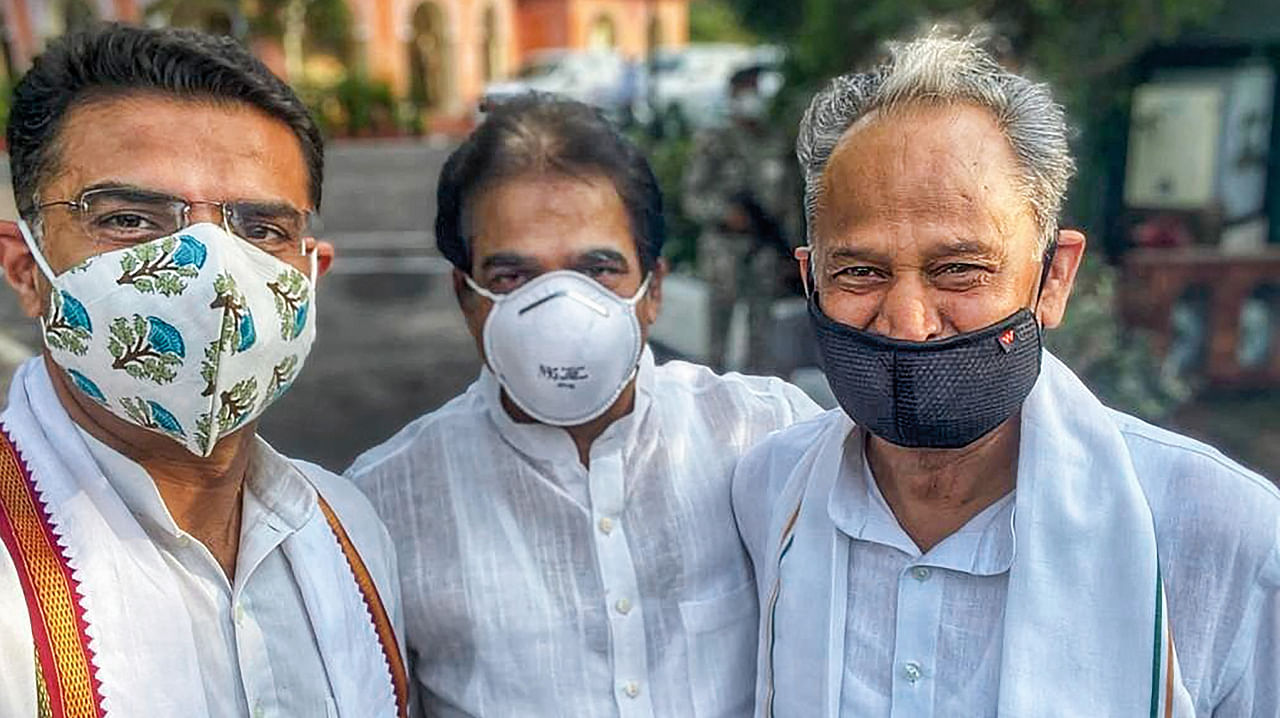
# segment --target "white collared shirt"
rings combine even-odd
[[[338,714],[309,615],[282,543],[307,522],[324,520],[318,511],[316,490],[300,470],[259,438],[252,444],[243,497],[239,550],[234,581],[229,580],[210,550],[176,524],[148,473],[139,465],[78,428],[57,438],[62,441],[84,441],[95,463],[156,548],[171,577],[178,590],[189,618],[210,718],[274,716],[329,718]],[[0,675],[0,716],[27,715],[26,707],[35,705],[34,652],[23,591],[8,553],[0,545]],[[345,496],[328,496],[345,529],[360,546],[376,546],[386,554],[361,553],[379,586],[395,585],[391,545],[380,523],[364,499],[353,493],[354,503]],[[140,631],[147,630],[148,606],[130,606]],[[381,592],[389,614],[398,618],[398,597],[392,592]],[[145,575],[127,578],[146,582]]]
[[[1003,497],[923,555],[901,527],[879,491],[862,451],[864,434],[855,430],[846,442],[844,460],[831,492],[825,518],[850,540],[838,712],[841,716],[910,718],[995,716],[999,692],[1005,609],[1010,571],[1018,551],[1013,525],[1014,493]],[[1116,414],[1153,516],[1174,640],[1183,678],[1201,717],[1280,716],[1280,497],[1275,488],[1198,442]],[[826,422],[845,420],[836,412],[774,436],[741,466],[734,482],[734,506],[746,542],[758,565],[776,555],[767,535],[767,514],[784,509],[775,501],[787,476],[758,474],[760,466],[793,466]],[[780,634],[800,624],[780,608],[772,629]],[[792,565],[793,570],[814,576],[826,575],[830,567]],[[826,646],[826,634],[798,637],[796,643]],[[781,704],[774,706],[777,718],[804,718]],[[1098,556],[1099,571],[1105,571],[1106,556]],[[1046,715],[1065,715],[1046,705]]]
[[[514,422],[501,406],[499,385],[487,369],[465,394],[414,422],[383,445],[360,457],[348,472],[378,508],[398,547],[410,658],[423,707],[431,716],[662,716],[696,718],[749,715],[753,695],[757,604],[751,569],[734,525],[729,502],[729,478],[738,456],[766,434],[820,411],[801,391],[775,378],[715,375],[706,368],[677,361],[656,367],[647,348],[640,363],[635,410],[610,426],[591,446],[589,470],[582,466],[574,443],[562,428]]]

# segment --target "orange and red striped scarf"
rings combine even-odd
[[[63,547],[59,545],[47,510],[32,481],[29,469],[6,432],[0,429],[0,537],[15,566],[26,601],[35,648],[39,718],[105,718],[101,687],[97,678],[80,591]],[[353,573],[372,620],[390,670],[399,718],[408,718],[408,676],[393,628],[372,578],[358,552],[330,506],[322,497],[318,498],[323,513]]]

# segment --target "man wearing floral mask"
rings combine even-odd
[[[308,225],[320,199],[323,148],[315,123],[293,92],[233,40],[184,31],[105,26],[55,41],[17,85],[7,128],[19,222],[0,222],[0,261],[25,313],[40,320],[46,350],[20,367],[12,381],[0,450],[0,714],[7,716],[406,716],[407,686],[393,622],[399,611],[394,555],[387,534],[366,500],[338,476],[280,456],[254,433],[258,416],[286,391],[303,364],[316,332],[315,282],[332,261],[333,247],[312,238]]]
[[[971,41],[932,35],[891,48],[888,63],[868,73],[838,77],[814,98],[800,128],[797,151],[805,174],[810,245],[797,253],[810,293],[810,310],[826,373],[841,409],[774,435],[749,452],[735,471],[732,503],[760,583],[762,620],[757,707],[762,716],[1276,716],[1280,711],[1280,496],[1274,485],[1204,445],[1104,407],[1068,368],[1041,347],[1042,331],[1061,322],[1086,239],[1056,224],[1072,168],[1065,115],[1045,87],[1008,72]]]
[[[453,263],[457,299],[486,365],[469,390],[358,459],[348,473],[373,500],[399,547],[410,667],[425,712],[435,716],[742,716],[751,710],[757,606],[751,572],[729,510],[729,477],[737,457],[762,436],[818,411],[808,397],[778,379],[717,374],[678,360],[657,367],[644,339],[659,310],[664,269],[660,254],[664,236],[661,194],[646,160],[596,112],[581,103],[532,94],[501,104],[450,158],[440,176],[436,230],[439,249]]]

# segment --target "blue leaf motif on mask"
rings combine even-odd
[[[293,328],[293,337],[300,336],[305,325],[310,305],[309,301],[300,306],[295,312]]]
[[[156,402],[147,400],[151,413],[152,419],[156,426],[171,434],[181,437],[185,437],[185,433],[177,420],[172,413]]]
[[[79,372],[73,369],[66,369],[67,373],[70,377],[77,388],[86,395],[102,404],[106,404],[107,400],[105,396],[96,384]]]
[[[149,328],[147,340],[152,349],[163,354],[170,354],[178,357],[185,358],[185,347],[183,339],[180,333],[176,328],[164,321],[154,316],[147,317]]]
[[[61,291],[62,303],[62,316],[66,325],[73,329],[82,329],[88,332],[92,332],[92,326],[90,318],[83,304],[65,291]]]
[[[244,314],[239,318],[238,335],[238,341],[235,350],[237,352],[242,352],[253,346],[256,341],[256,328],[251,313],[246,309]]]
[[[193,266],[197,268],[203,268],[207,257],[207,247],[190,235],[180,235],[179,240],[179,246],[172,255],[172,261],[174,265],[179,267],[188,266]]]

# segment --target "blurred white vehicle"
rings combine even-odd
[[[710,126],[722,124],[728,120],[729,78],[740,69],[756,66],[766,69],[769,78],[762,89],[770,99],[781,86],[780,70],[784,57],[783,49],[772,45],[751,46],[725,43],[691,44],[683,48],[658,50],[653,57],[648,97],[641,98],[648,106],[636,111],[637,117],[662,123],[664,131],[679,134]]]
[[[512,78],[487,84],[481,103],[481,112],[488,102],[500,102],[505,98],[532,91],[555,93],[599,107],[610,114],[620,114],[629,111],[637,80],[635,70],[620,55],[611,52],[554,49],[533,52]]]

